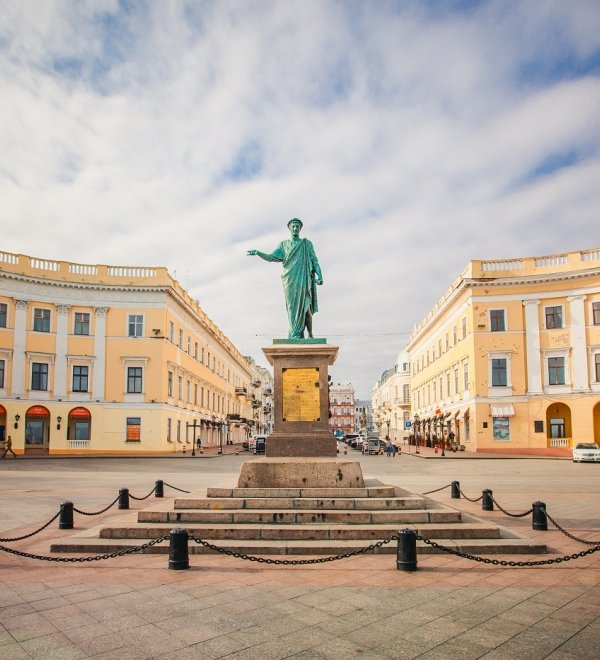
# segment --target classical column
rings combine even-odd
[[[95,358],[93,375],[92,398],[98,400],[104,400],[105,396],[105,383],[106,341],[105,318],[109,307],[99,307],[95,309],[95,321],[94,348]]]
[[[25,360],[26,338],[26,321],[28,301],[15,299],[15,312],[14,343],[12,373],[12,383],[11,392],[12,396],[24,396],[25,392]]]
[[[540,336],[538,307],[539,305],[539,300],[525,300],[523,303],[525,310],[525,328],[527,371],[527,394],[543,394],[542,378]]]
[[[586,337],[585,314],[584,304],[585,294],[567,297],[570,304],[570,338],[572,350],[572,369],[571,380],[573,391],[590,391],[588,367],[586,352]]]
[[[54,370],[54,385],[53,389],[55,398],[65,398],[67,391],[67,359],[68,337],[68,318],[69,306],[61,304],[57,306],[57,316],[56,353],[56,358]]]

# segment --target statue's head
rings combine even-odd
[[[288,229],[291,229],[292,223],[296,223],[298,224],[300,229],[302,229],[303,225],[302,221],[300,219],[296,218],[292,218],[287,224]]]

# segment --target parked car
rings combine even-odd
[[[574,462],[600,462],[600,448],[597,443],[593,442],[587,443],[579,443],[572,449],[572,458]]]

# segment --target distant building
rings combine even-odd
[[[357,432],[374,433],[376,429],[373,414],[371,402],[367,400],[355,400],[355,428]]]
[[[165,268],[78,264],[0,252],[0,438],[10,433],[17,453],[84,454],[138,452],[158,454],[191,449],[191,443],[200,436],[203,447],[242,442],[257,423],[264,429],[267,425],[267,400],[256,395],[259,388],[253,365],[246,359]],[[264,378],[266,389],[273,386]]]
[[[337,385],[331,384],[329,390],[329,397],[331,416],[329,422],[330,430],[334,433],[342,431],[345,433],[355,433],[355,392],[352,384],[338,384]]]
[[[381,438],[389,437],[394,443],[399,444],[407,441],[410,433],[411,407],[410,376],[410,361],[408,352],[401,352],[394,366],[384,372],[374,387],[372,393],[372,405],[374,418]]]
[[[473,260],[413,332],[407,348],[410,355],[413,417],[421,442],[453,439],[468,450],[515,454],[568,455],[576,442],[600,441],[600,249],[546,256],[486,261]]]
[[[269,435],[273,429],[273,377],[269,370],[256,364],[252,357],[246,356],[246,359],[251,366],[252,370],[252,374],[250,383],[252,387],[252,395],[251,404],[253,411],[253,419],[250,423],[253,433],[257,435]]]

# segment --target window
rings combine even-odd
[[[194,384],[194,405],[198,405],[198,383]]]
[[[180,401],[183,397],[183,380],[182,376],[178,376],[178,398]]]
[[[600,353],[596,353],[594,357],[595,361],[595,379],[597,383],[600,383]]]
[[[183,338],[184,334],[182,329],[179,329],[178,334],[178,346],[180,349],[183,348]]]
[[[73,368],[73,377],[72,392],[88,392],[88,366],[82,366],[74,365]]]
[[[456,345],[458,341],[458,333],[457,326],[453,326],[453,346],[457,346]]]
[[[74,439],[86,441],[90,440],[91,435],[90,431],[91,427],[90,421],[86,420],[76,420],[74,423]]]
[[[450,387],[450,371],[447,371],[446,374],[446,396],[449,397],[450,395],[451,390]]]
[[[141,442],[141,417],[126,417],[126,442]],[[131,369],[137,369],[136,367]]]
[[[41,332],[50,332],[50,309],[45,309],[35,308],[34,311],[34,319],[33,330]]]
[[[592,304],[592,308],[593,324],[596,325],[600,325],[600,302],[593,302]],[[0,310],[0,326],[1,324],[1,312]],[[5,323],[4,326],[5,328]]]
[[[505,315],[504,310],[490,310],[490,330],[493,332],[506,331],[505,322]]]
[[[31,390],[47,391],[48,387],[48,363],[39,363],[33,362],[32,365]]]
[[[546,328],[548,329],[563,328],[563,311],[562,306],[553,306],[551,307],[546,307],[545,310]]]
[[[5,374],[5,360],[0,360],[0,388],[4,388]]]
[[[462,332],[462,339],[465,339],[467,334],[467,320],[464,316],[461,322]]]
[[[197,361],[198,357],[198,344],[199,343],[195,342],[194,347],[194,357]]]
[[[143,336],[143,315],[128,315],[128,337],[139,337]]]
[[[88,313],[75,312],[74,319],[74,335],[90,335],[90,314]]]
[[[188,379],[186,382],[186,401],[187,403],[191,403],[191,383]]]
[[[403,402],[406,403],[410,403],[410,385],[408,384],[404,384],[403,387]]]
[[[174,322],[170,321],[169,324],[169,340],[170,342],[174,342]]]
[[[454,369],[454,390],[455,394],[458,394],[459,390],[459,370],[456,366]]]
[[[449,349],[449,335],[447,332],[445,335],[445,351],[447,352]]]
[[[168,417],[167,422],[167,442],[172,442],[172,419]]]
[[[142,383],[143,367],[127,367],[127,393],[142,393]]]
[[[510,426],[509,417],[494,417],[492,429],[493,429],[493,440],[496,441],[505,442],[510,441]]]
[[[6,303],[0,303],[0,327],[2,327],[6,328],[7,326],[7,313],[8,307]]]
[[[191,354],[191,338],[189,335],[187,338],[187,347],[186,352],[189,354]]]
[[[565,422],[564,418],[550,418],[550,438],[566,438]]]
[[[173,372],[169,371],[168,374],[168,392],[167,390],[168,397],[172,397],[173,395]]]
[[[564,357],[548,357],[548,369],[549,385],[565,385],[565,374]]]
[[[492,386],[507,386],[507,360],[504,358],[492,358]]]

